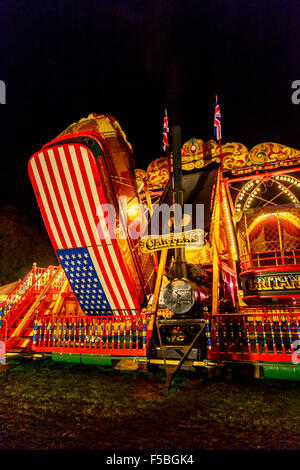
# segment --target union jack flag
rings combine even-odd
[[[138,282],[134,272],[127,267],[130,262],[130,254],[126,239],[121,249],[116,238],[104,234],[104,230],[99,220],[99,210],[102,211],[103,204],[107,202],[105,181],[109,179],[108,174],[103,175],[98,169],[95,157],[89,149],[79,144],[63,144],[44,149],[31,157],[29,164],[29,172],[31,180],[44,221],[54,249],[65,271],[71,286],[85,314],[101,315],[120,314],[136,314],[143,300],[142,287]]]
[[[166,150],[169,146],[168,139],[168,134],[169,130],[168,123],[167,111],[165,107],[165,113],[163,127],[163,150],[166,151]]]
[[[216,96],[215,114],[214,117],[214,135],[218,142],[219,141],[220,141],[222,137],[221,132],[221,117],[220,108],[217,95]]]

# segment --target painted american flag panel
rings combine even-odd
[[[57,254],[61,264],[68,278],[74,293],[75,293],[82,309],[87,313],[96,314],[113,314],[111,307],[112,302],[108,294],[108,298],[105,293],[106,289],[104,289],[99,278],[92,260],[92,256],[93,248],[72,248],[74,249],[57,250]]]
[[[66,268],[64,255],[79,257],[78,249],[86,249],[85,253],[89,256],[89,266],[97,278],[97,285],[101,309],[96,304],[87,302],[85,283],[78,284],[76,288],[70,271],[65,272],[74,291],[85,313],[90,314],[96,314],[101,310],[105,315],[112,311],[114,315],[123,312],[127,314],[135,314],[140,307],[143,299],[143,291],[142,286],[133,281],[119,248],[118,242],[100,221],[102,215],[102,204],[108,203],[102,177],[98,171],[95,159],[91,151],[83,145],[77,144],[62,144],[37,153],[29,160],[29,174],[46,227],[54,248],[64,268]],[[81,278],[85,277],[82,269]]]

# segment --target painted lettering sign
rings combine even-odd
[[[203,245],[203,232],[199,230],[189,230],[191,231],[184,232],[175,236],[170,235],[161,237],[153,236],[143,237],[140,241],[140,246],[143,253],[155,252],[156,251],[173,248],[179,248],[185,246],[186,249],[200,249]]]
[[[243,278],[242,281],[244,288],[244,294],[247,295],[256,294],[265,295],[263,294],[278,293],[283,294],[296,293],[300,294],[300,272],[292,272],[290,273],[273,273],[255,274],[249,275]]]

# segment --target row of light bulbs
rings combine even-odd
[[[239,198],[237,200],[242,201],[247,194],[247,191],[251,190],[253,187],[255,183],[259,183],[261,181],[256,179],[254,184],[254,181],[247,183],[241,192]],[[289,176],[277,176],[274,178],[278,181],[285,181],[290,183],[295,186],[300,187],[300,181]],[[287,189],[279,183],[278,182],[278,187],[285,193],[286,193],[289,198],[290,198],[292,202],[297,202],[297,200],[292,192]],[[255,197],[256,193],[260,191],[260,187],[259,187],[254,190],[252,195],[249,198],[245,207],[246,210],[250,208],[252,202]],[[242,203],[238,202],[236,206],[236,210],[239,211],[241,210]]]
[[[259,184],[258,183],[261,181],[257,180],[255,182],[253,181],[247,184],[241,192],[240,197],[239,195],[239,200],[242,201],[245,196],[245,195],[249,194],[245,191],[252,189],[255,183]],[[256,194],[260,191],[260,187],[257,187],[253,192],[253,193],[249,198],[247,202],[246,209],[248,209],[249,208],[251,204],[253,199],[254,199]],[[241,209],[242,204],[241,203],[237,203],[237,208],[236,206],[237,211],[240,211]]]
[[[296,186],[300,187],[300,182],[296,179],[292,177],[288,176],[277,176],[274,178],[278,181],[284,181]],[[284,186],[279,183],[278,182],[278,187],[290,198],[292,202],[297,202],[297,200],[292,192],[287,189],[286,186]]]
[[[288,215],[288,213],[284,212],[277,212],[275,213],[271,212],[269,213],[263,214],[257,217],[254,222],[256,223],[263,219],[267,218],[271,216],[278,215],[278,216],[287,217]]]
[[[242,201],[247,194],[248,196],[248,191],[252,189],[254,185],[260,183],[260,180],[255,180],[255,182],[253,181],[248,182],[242,190],[238,199],[240,200],[238,201]],[[251,195],[247,203],[246,208],[247,209],[249,208],[252,201],[255,196],[254,196],[259,190],[260,192],[260,188],[259,187],[254,190],[254,194],[253,196]],[[236,209],[238,211],[242,210],[241,209],[242,204],[239,202],[238,204],[237,202]]]
[[[290,183],[299,187],[300,187],[300,182],[298,180],[288,176],[276,176],[275,179],[277,180],[290,182]]]
[[[292,192],[287,189],[285,188],[287,187],[280,185],[282,184],[278,184],[279,189],[280,189],[290,198],[292,202],[297,202],[297,200],[293,194]]]

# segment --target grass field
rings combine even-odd
[[[23,362],[0,374],[0,449],[115,450],[167,450],[282,449],[300,449],[300,383],[287,382],[244,380],[222,381],[204,381],[194,376],[182,375],[176,377],[168,395],[164,395],[164,377],[161,372],[145,374],[134,372],[122,372],[98,367],[57,363],[47,360],[36,363]]]

